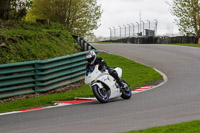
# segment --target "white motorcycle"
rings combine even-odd
[[[107,70],[104,72],[99,71],[98,66],[99,68],[99,65],[98,65],[91,66],[87,71],[85,77],[85,83],[88,84],[93,91],[93,93],[97,100],[102,103],[105,103],[109,101],[109,99],[119,97],[121,96],[124,99],[129,99],[132,95],[131,90],[128,84],[123,80],[122,81],[127,87],[122,89],[113,77],[109,74]],[[121,79],[122,75],[122,69],[118,67],[113,69],[118,73],[118,75]]]

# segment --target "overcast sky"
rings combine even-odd
[[[95,34],[98,38],[98,36],[109,37],[109,31],[108,27],[117,27],[122,25],[126,25],[131,23],[135,23],[140,21],[140,12],[141,14],[141,18],[145,23],[147,19],[153,22],[155,18],[157,21],[158,19],[158,25],[157,34],[160,35],[170,34],[174,34],[178,33],[178,29],[176,25],[174,23],[174,16],[172,16],[169,10],[170,8],[168,4],[166,4],[166,1],[167,1],[171,2],[172,0],[97,0],[98,4],[100,4],[102,8],[103,12],[100,22],[99,22],[101,25],[98,29],[94,31]]]

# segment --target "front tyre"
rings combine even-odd
[[[124,99],[130,99],[132,95],[131,90],[128,84],[123,80],[122,81],[123,83],[127,85],[127,87],[126,87],[124,92],[123,90],[121,97]]]
[[[99,102],[103,103],[107,103],[109,99],[109,95],[107,90],[105,88],[101,88],[97,85],[93,85],[95,86],[92,86],[93,93],[95,97],[96,97]]]

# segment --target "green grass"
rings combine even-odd
[[[151,128],[144,130],[135,131],[125,132],[128,133],[200,133],[200,121],[198,120],[199,121],[194,121],[188,122],[177,124],[160,127],[157,127]]]
[[[123,75],[122,80],[123,78],[126,82],[127,81],[131,88],[140,87],[158,80],[161,80],[162,78],[160,75],[151,68],[135,62],[133,61],[120,56],[104,54],[99,54],[100,57],[104,58],[104,59],[110,67],[112,67],[117,66],[122,68],[123,70]],[[52,101],[65,100],[71,100],[75,98],[76,97],[93,97],[93,95],[92,91],[89,87],[88,85],[84,85],[79,89],[70,91],[62,93],[52,94],[47,95],[34,98],[24,99],[0,104],[0,113],[14,111],[27,109],[31,108],[47,106],[52,105]]]
[[[22,110],[31,108],[40,107],[48,106],[52,105],[52,101],[63,100],[71,100],[75,98],[73,97],[88,97],[92,96],[92,91],[86,87],[85,88],[84,86],[79,89],[71,91],[70,91],[63,93],[51,94],[34,98],[24,99],[11,102],[5,103],[0,104],[0,113],[12,111]]]
[[[118,67],[122,68],[123,72],[122,77],[130,86],[132,88],[138,87],[150,84],[154,82],[155,81],[162,79],[161,75],[160,75],[154,70],[150,67],[144,65],[133,61],[123,57],[115,55],[105,54],[99,54],[99,56],[103,58],[105,60],[109,67]]]
[[[68,31],[65,29],[63,25],[52,23],[49,25],[44,25],[37,23],[26,22],[20,21],[1,21],[0,19],[0,64],[28,61],[35,60],[42,60],[66,55],[76,53],[80,51],[80,49]]]
[[[196,47],[200,47],[200,44],[167,44],[169,45],[173,45],[186,46]]]

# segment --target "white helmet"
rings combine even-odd
[[[91,51],[86,54],[86,58],[89,64],[93,65],[95,61],[97,56],[95,52],[93,51]]]

